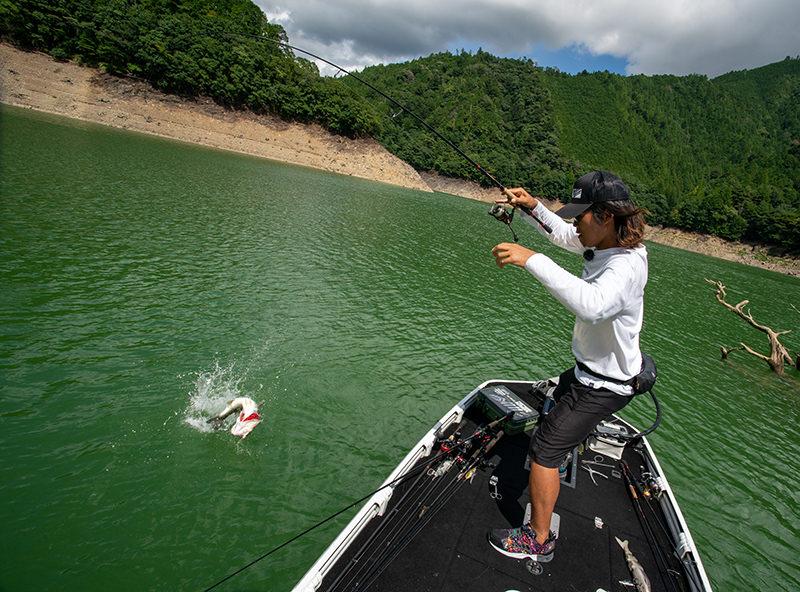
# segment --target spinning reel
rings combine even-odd
[[[500,204],[494,204],[488,213],[496,219],[508,226],[512,233],[513,237],[515,243],[519,241],[518,236],[511,225],[514,215],[514,208],[507,208]]]

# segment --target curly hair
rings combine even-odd
[[[591,205],[591,210],[597,222],[602,222],[606,212],[613,216],[617,240],[619,246],[630,248],[640,246],[645,230],[644,214],[649,214],[647,210],[636,207],[631,200],[615,200],[613,201],[597,202]]]

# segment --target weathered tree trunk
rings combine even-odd
[[[753,350],[742,342],[739,347],[728,348],[721,346],[722,359],[727,359],[728,354],[733,351],[743,349],[749,353],[765,361],[771,369],[781,375],[784,375],[784,364],[797,367],[799,362],[794,360],[785,346],[780,342],[779,337],[792,331],[789,330],[777,332],[770,328],[755,321],[749,309],[745,312],[744,308],[750,301],[745,300],[734,306],[726,302],[726,289],[722,282],[704,279],[717,287],[716,298],[720,303],[746,321],[753,327],[766,334],[770,347],[770,355],[766,356]],[[796,311],[800,312],[795,306],[791,305]]]

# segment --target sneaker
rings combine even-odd
[[[498,551],[507,556],[518,559],[533,557],[541,561],[549,561],[552,557],[555,546],[555,534],[550,530],[548,538],[544,544],[539,544],[535,539],[535,533],[529,524],[513,529],[494,529],[488,535],[488,539],[491,545]]]

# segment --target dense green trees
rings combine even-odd
[[[567,75],[526,60],[498,58],[480,50],[476,52],[440,53],[406,63],[370,67],[357,74],[419,115],[503,183],[523,186],[550,199],[568,196],[574,177],[596,167],[614,171],[628,182],[637,201],[650,211],[649,221],[734,239],[752,239],[800,253],[800,59],[788,59],[755,70],[730,73],[711,80],[704,76],[623,76],[602,72]],[[287,41],[283,28],[269,23],[259,8],[249,0],[0,0],[0,36],[18,45],[48,52],[58,59],[73,59],[109,72],[142,77],[164,92],[209,96],[225,106],[273,113],[288,119],[320,122],[334,132],[348,136],[371,135],[415,168],[486,183],[486,177],[412,117],[352,78],[320,78],[314,63],[294,56],[290,50],[256,37]]]
[[[646,193],[641,200],[653,212],[650,221],[733,239],[753,239],[800,251],[797,229],[800,218],[800,150],[800,59],[790,59],[748,72],[733,73],[710,80],[703,76],[646,76],[623,77],[602,73],[544,78],[558,99],[553,101],[557,119],[563,124],[562,150],[583,162],[611,168],[632,181],[633,188]],[[591,89],[581,97],[581,89]]]
[[[464,52],[458,55],[443,53],[406,63],[368,67],[358,75],[378,88],[387,89],[390,96],[426,121],[478,163],[492,172],[503,184],[535,187],[552,195],[562,195],[572,185],[574,170],[559,149],[549,94],[539,79],[538,70],[532,62],[499,58],[479,50],[475,55]],[[383,145],[416,168],[485,183],[490,182],[480,171],[419,124],[415,119],[353,79],[349,78],[342,81],[364,95],[383,115],[384,123],[377,138]]]
[[[254,38],[261,36],[286,42],[287,38],[282,27],[269,24],[261,10],[249,0],[45,0],[0,0],[0,31],[3,37],[24,47],[48,52],[58,59],[74,59],[89,66],[100,67],[111,73],[140,76],[166,92],[188,95],[206,95],[226,106],[274,113],[286,118],[302,121],[323,121],[334,132],[348,136],[371,135],[378,131],[378,121],[373,111],[353,93],[332,80],[321,78],[314,63],[296,57],[286,48]]]
[[[377,88],[388,89],[388,94],[415,114],[423,115],[426,122],[455,144],[476,162],[497,175],[504,184],[539,188],[555,195],[563,195],[572,182],[573,171],[559,149],[548,92],[539,81],[537,69],[531,62],[499,58],[479,50],[475,55],[442,53],[407,63],[367,68],[359,75]],[[442,174],[487,183],[488,179],[475,167],[423,127],[414,118],[351,78],[342,81],[364,95],[382,114],[384,122],[377,139],[389,149],[417,169],[437,171]]]
[[[507,184],[521,184],[551,199],[567,196],[574,177],[596,167],[614,171],[628,182],[637,201],[651,212],[648,221],[724,237],[765,242],[800,253],[800,59],[788,59],[756,70],[733,73],[711,80],[704,76],[624,76],[603,72],[569,75],[538,67],[529,61],[500,59],[480,51],[476,54],[438,54],[407,63],[366,68],[360,75],[398,99],[454,140],[475,159]],[[418,168],[481,181],[478,173],[459,169],[453,152],[433,142],[424,131],[402,116],[394,126],[383,125],[379,138],[388,148]]]

